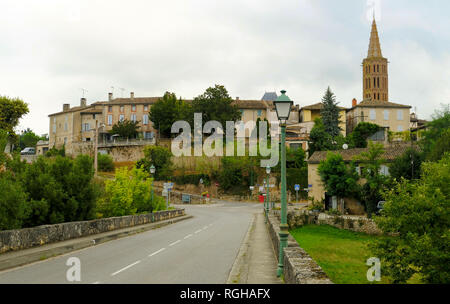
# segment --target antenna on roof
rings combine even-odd
[[[125,90],[124,88],[119,88],[121,91],[121,98],[123,98],[123,94]]]
[[[82,88],[79,89],[82,90],[82,95],[83,99],[85,96],[85,92],[89,92],[87,91],[89,90]]]

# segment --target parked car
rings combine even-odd
[[[33,147],[27,147],[21,151],[21,155],[34,155],[36,152],[35,148]]]

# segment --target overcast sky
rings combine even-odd
[[[260,99],[264,92],[285,89],[296,104],[303,106],[319,102],[328,85],[334,91],[341,106],[350,106],[352,98],[362,99],[362,75],[361,62],[367,55],[371,22],[368,17],[374,0],[299,0],[285,1],[251,0],[222,0],[90,1],[36,1],[0,0],[0,95],[23,98],[30,106],[30,112],[20,123],[20,130],[29,127],[39,134],[48,133],[48,114],[61,111],[63,102],[78,105],[84,87],[88,103],[107,99],[108,92],[114,87],[114,95],[127,97],[132,90],[137,97],[160,96],[166,91],[171,91],[184,98],[193,98],[215,84],[224,84],[231,96],[243,99]],[[428,119],[441,103],[450,103],[450,2],[446,0],[401,0],[385,1],[375,5],[383,56],[389,59],[390,101],[415,106],[420,117]]]

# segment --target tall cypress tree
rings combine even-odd
[[[323,106],[321,110],[321,115],[324,126],[327,133],[334,137],[338,136],[342,130],[339,126],[339,109],[337,101],[336,103],[336,98],[334,94],[328,86],[326,93],[322,99],[322,104]]]

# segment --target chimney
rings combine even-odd
[[[134,99],[134,92],[130,92],[130,98],[133,99]]]
[[[63,104],[63,112],[65,112],[69,110],[70,108],[70,104]]]
[[[108,101],[111,101],[113,98],[113,93],[109,92],[111,93],[108,93]]]
[[[82,107],[86,107],[86,97],[85,99],[84,97],[80,99],[80,106]]]
[[[352,107],[356,107],[357,103],[357,100],[354,98],[353,97],[352,103]]]

